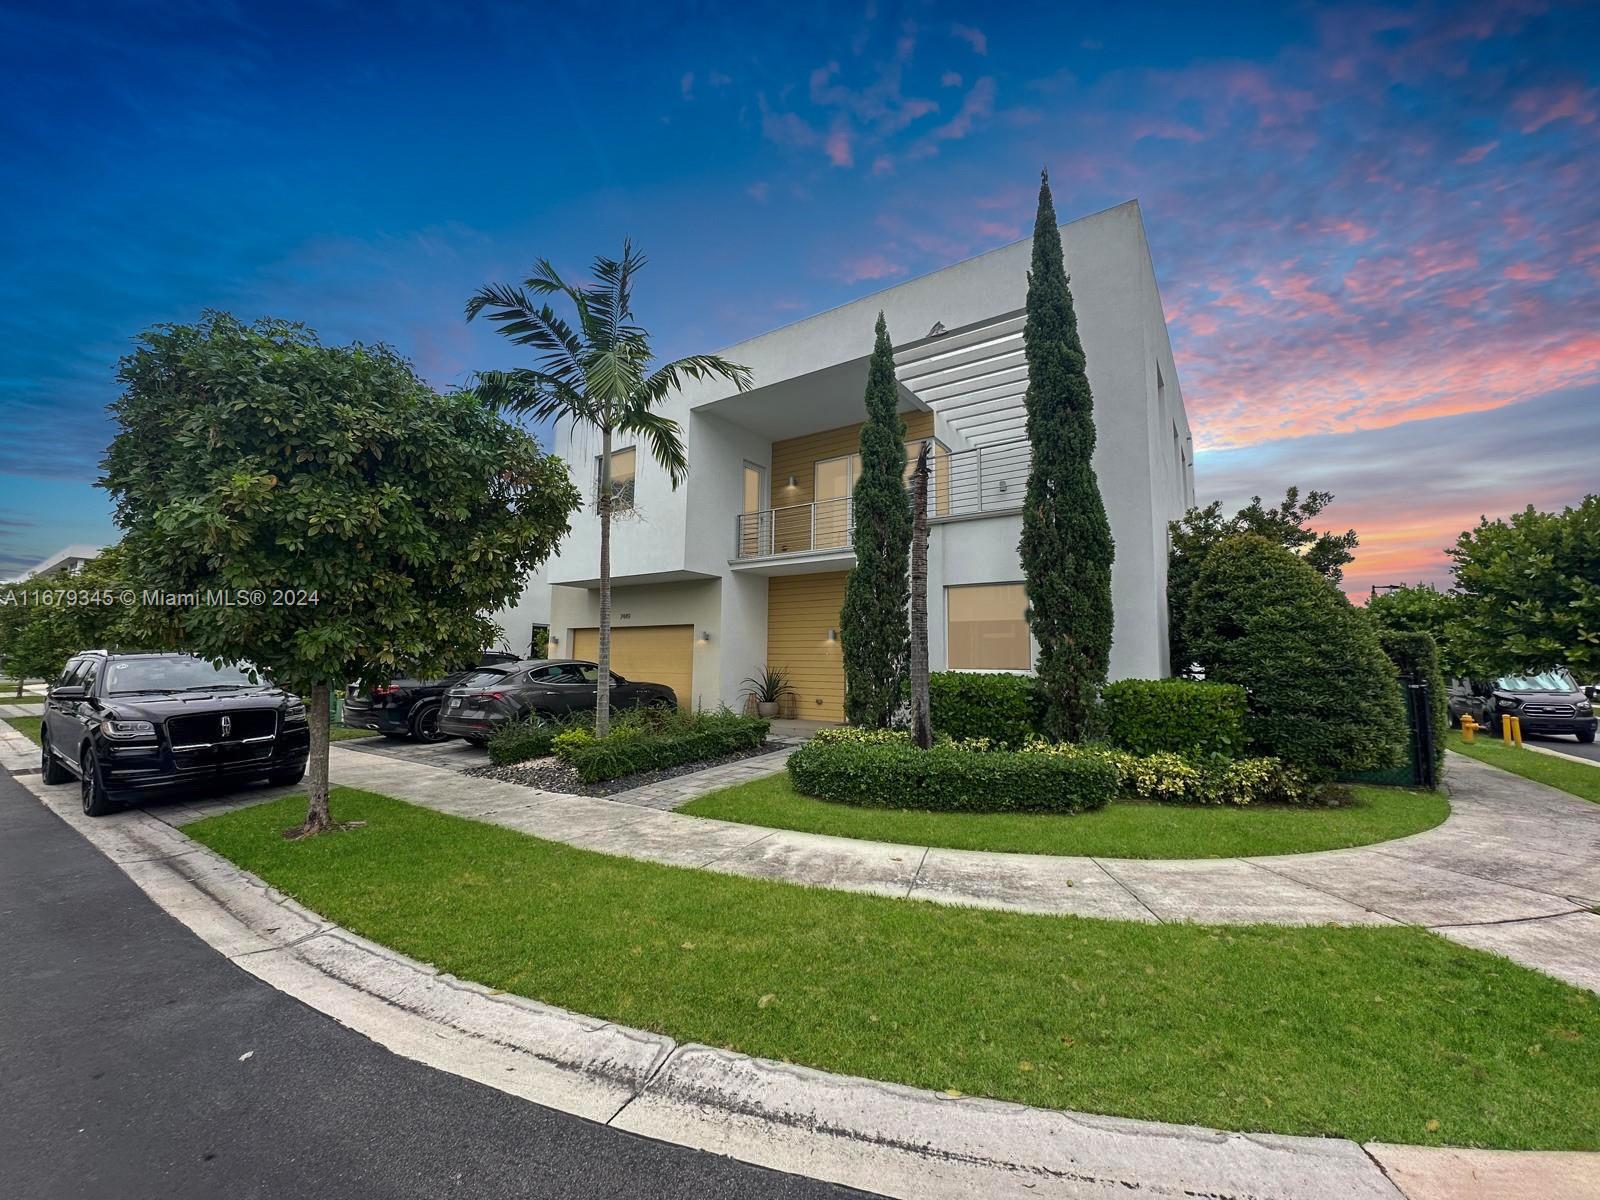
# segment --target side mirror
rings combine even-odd
[[[1600,685],[1589,685],[1584,688],[1584,693],[1591,701],[1600,700]]]
[[[52,700],[70,702],[82,701],[87,697],[86,689],[82,686],[74,685],[55,688],[48,693],[48,698]]]

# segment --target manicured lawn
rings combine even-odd
[[[1444,795],[1373,786],[1352,788],[1353,803],[1337,808],[1235,808],[1123,803],[1082,814],[957,813],[870,809],[818,800],[796,792],[785,773],[716,791],[686,804],[679,811],[729,821],[816,833],[934,847],[1029,853],[1151,859],[1227,857],[1280,854],[1356,846],[1412,834],[1439,824],[1449,813]]]
[[[303,818],[303,799],[290,798],[193,823],[186,831],[332,920],[456,975],[568,1008],[695,1041],[856,1075],[1050,1106],[1239,1129],[1409,1142],[1600,1149],[1600,998],[1415,928],[1306,928],[1158,925],[963,909],[743,879],[594,854],[366,793],[337,789],[333,816],[366,826],[291,844],[279,832]]]
[[[11,695],[0,692],[0,705],[9,704],[44,704],[46,696],[28,693],[21,696]]]
[[[1600,767],[1507,746],[1501,740],[1479,733],[1473,743],[1467,743],[1459,730],[1452,730],[1449,735],[1449,749],[1529,779],[1563,790],[1587,800],[1600,804]]]
[[[42,723],[42,717],[14,717],[0,718],[32,741],[37,745],[40,743],[40,730]]]

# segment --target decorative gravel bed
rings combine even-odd
[[[470,776],[489,778],[548,791],[595,797],[609,796],[680,776],[787,749],[786,744],[769,740],[758,747],[746,751],[668,768],[642,772],[595,784],[584,783],[573,768],[552,757],[501,766],[488,765],[470,768],[461,773]]]

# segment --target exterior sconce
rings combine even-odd
[[[699,636],[701,641],[704,642],[709,643],[711,639],[711,633],[707,630],[701,630]]]
[[[787,478],[786,487],[791,489],[797,487],[797,480],[795,475],[791,473]]]
[[[838,641],[838,632],[836,628],[829,628],[827,635],[827,639],[830,643]]]
[[[1008,489],[1007,481],[1001,480],[998,484],[998,492],[1002,494],[1006,493]]]

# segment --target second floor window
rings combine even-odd
[[[636,448],[631,447],[611,452],[610,483],[613,509],[633,508],[635,493]],[[595,456],[595,483],[594,492],[597,500],[600,494],[601,473],[601,456]]]

